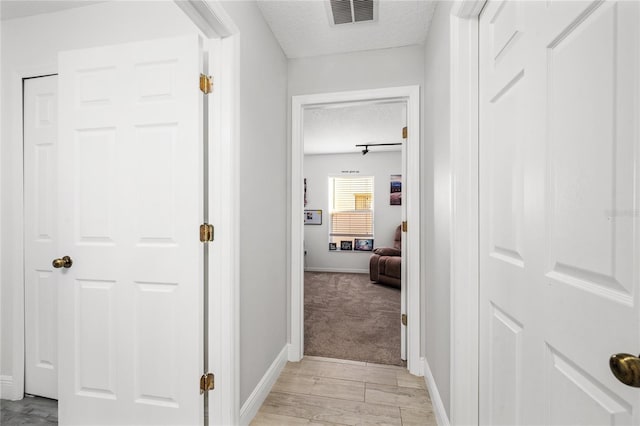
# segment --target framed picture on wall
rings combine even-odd
[[[307,180],[308,179],[304,178],[304,207],[306,207],[308,202],[307,201]]]
[[[371,251],[373,250],[373,246],[374,240],[372,239],[355,239],[355,243],[354,250],[359,251]]]
[[[337,244],[333,242],[330,242],[329,245],[329,250],[332,251],[336,251],[337,249]]]
[[[322,223],[322,210],[304,210],[304,224],[307,225],[321,225]]]
[[[343,251],[349,251],[353,249],[352,246],[352,241],[341,241],[340,245],[340,249]]]
[[[390,175],[390,205],[402,205],[402,175]]]

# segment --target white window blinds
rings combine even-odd
[[[330,177],[331,211],[331,222],[330,237],[373,238],[373,177],[359,177]]]

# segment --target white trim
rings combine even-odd
[[[236,34],[237,30],[222,7],[214,2],[218,0],[210,0],[206,1],[202,0],[174,0],[175,4],[180,8],[203,33],[208,39],[224,38]]]
[[[307,267],[304,271],[313,272],[320,272],[343,273],[349,273],[366,274],[370,273],[368,269],[336,268],[323,268],[311,267]]]
[[[245,402],[240,411],[240,425],[244,426],[249,425],[258,412],[287,363],[289,348],[287,343],[283,348]]]
[[[486,0],[455,0],[451,8],[450,14],[455,17],[462,19],[476,20],[484,7]]]
[[[424,377],[425,382],[431,399],[432,405],[438,426],[449,426],[451,424],[442,400],[433,375],[426,358],[422,358],[423,363]]]
[[[407,265],[407,276],[404,282],[407,294],[407,315],[409,319],[407,330],[407,366],[410,373],[421,376],[422,367],[420,359],[420,331],[422,322],[420,316],[420,155],[420,86],[405,86],[401,87],[292,96],[291,172],[290,249],[291,270],[290,280],[290,361],[299,361],[303,357],[304,339],[304,327],[303,308],[304,304],[303,271],[303,217],[300,213],[303,209],[303,140],[302,129],[304,109],[308,107],[339,103],[378,100],[405,100],[407,104],[407,117],[408,137],[406,145],[408,162],[406,172],[405,189],[407,196],[407,218],[409,231],[406,235],[407,249],[404,258]]]
[[[451,90],[451,129],[451,209],[450,274],[451,278],[450,397],[450,419],[453,424],[478,424],[479,394],[479,341],[478,314],[479,292],[478,243],[478,189],[478,137],[479,133],[478,112],[478,19],[485,0],[467,0],[455,2],[451,10],[450,26],[451,48],[450,54]]]
[[[190,0],[186,2],[175,1],[200,30],[210,38],[209,72],[214,76],[214,88],[209,105],[209,222],[215,226],[215,242],[210,245],[209,268],[209,370],[216,375],[216,389],[209,394],[209,424],[238,424],[240,417],[239,386],[239,244],[239,201],[237,196],[239,181],[239,106],[240,40],[239,30],[218,0]]]
[[[12,376],[2,375],[0,378],[0,399],[12,400],[16,400],[15,396],[15,392],[13,388],[14,385]]]

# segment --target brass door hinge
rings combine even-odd
[[[201,395],[215,388],[215,379],[213,374],[211,373],[206,373],[208,374],[203,374],[200,379],[200,393]]]
[[[202,242],[206,242],[213,241],[214,239],[214,229],[213,225],[204,223],[204,224],[200,225],[200,241]]]
[[[199,85],[200,89],[204,94],[208,94],[212,92],[213,88],[213,79],[211,76],[207,76],[203,74],[200,74]]]
[[[403,127],[402,132],[402,138],[404,139],[408,138],[407,137],[408,132],[407,127]]]
[[[401,318],[402,325],[406,326],[407,324],[407,315],[402,313]]]
[[[402,232],[407,232],[407,221],[403,221],[402,224]]]

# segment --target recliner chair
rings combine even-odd
[[[401,287],[401,225],[396,228],[394,239],[394,247],[382,247],[374,249],[370,259],[370,281]]]

